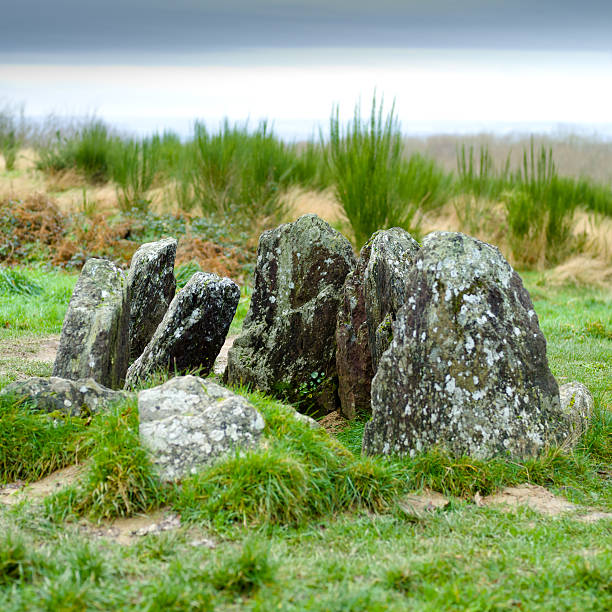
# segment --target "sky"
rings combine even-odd
[[[612,2],[552,0],[368,0],[226,0],[219,2],[188,0],[107,0],[103,2],[82,0],[1,0],[0,43],[0,103],[24,104],[28,116],[94,114],[128,130],[140,132],[171,128],[186,134],[195,118],[213,125],[225,117],[233,121],[269,119],[280,134],[288,138],[305,138],[325,125],[335,104],[347,119],[359,101],[367,113],[373,94],[394,106],[405,133],[492,131],[551,131],[560,127],[612,136]]]

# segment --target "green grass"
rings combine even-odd
[[[58,469],[74,463],[83,453],[81,446],[85,425],[83,420],[58,414],[51,416],[35,411],[32,407],[16,398],[9,396],[0,396],[0,484],[23,480],[28,482],[38,480]]]
[[[12,456],[12,470],[37,461],[17,453],[72,452],[70,440],[78,439],[87,465],[79,483],[46,500],[46,511],[32,502],[0,507],[0,610],[71,610],[94,609],[147,610],[441,610],[609,610],[612,606],[612,554],[609,548],[610,520],[587,524],[570,517],[550,518],[524,507],[508,513],[496,508],[472,504],[474,493],[486,494],[508,484],[538,483],[577,503],[612,512],[610,468],[612,461],[612,317],[612,294],[597,289],[550,288],[539,273],[524,274],[547,340],[550,367],[559,380],[581,380],[592,390],[596,401],[595,420],[572,455],[551,450],[535,460],[514,462],[503,459],[484,461],[449,457],[437,448],[408,461],[358,457],[364,422],[358,422],[335,439],[292,418],[287,407],[258,393],[246,394],[266,419],[266,443],[260,449],[227,457],[184,482],[180,490],[162,488],[156,480],[138,442],[134,403],[118,406],[62,439],[64,430],[26,409],[7,402],[0,424]],[[100,519],[137,513],[163,505],[180,514],[184,525],[174,532],[145,536],[128,546],[83,532],[82,518]],[[54,288],[71,286],[75,278],[21,268],[25,277],[43,287],[40,295],[5,295],[2,308],[13,309],[13,303],[31,300],[29,324],[10,333],[25,339],[46,329],[47,310],[55,310]],[[445,508],[416,514],[406,511],[400,497],[426,486],[444,492],[452,501]],[[29,438],[34,427],[49,437],[34,436],[40,446],[33,450],[13,440]],[[202,539],[213,540],[214,549],[198,544]],[[41,475],[51,467],[42,460]],[[244,311],[249,295],[242,294]]]

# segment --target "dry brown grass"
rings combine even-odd
[[[463,143],[467,149],[472,145],[477,153],[481,146],[486,146],[498,167],[504,164],[510,153],[512,167],[516,168],[522,162],[522,152],[530,146],[530,137],[502,136],[484,133],[473,135],[438,135],[425,138],[404,138],[407,156],[416,151],[432,157],[448,171],[457,170],[456,157],[457,150]],[[605,184],[612,184],[612,142],[608,142],[571,135],[554,137],[546,136],[534,136],[534,143],[537,150],[542,146],[552,149],[554,160],[560,175],[576,177],[586,176]]]

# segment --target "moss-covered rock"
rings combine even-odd
[[[130,346],[131,362],[139,357],[150,340],[166,312],[171,301],[175,295],[176,281],[173,272],[177,246],[177,241],[171,237],[158,241],[141,245],[132,258],[127,281],[130,300]]]
[[[176,294],[157,329],[141,355],[130,367],[127,374],[125,388],[133,388],[141,380],[159,370],[168,370],[182,372],[199,368],[203,377],[212,370],[215,360],[223,345],[236,310],[240,296],[240,289],[232,280],[208,273],[196,272],[182,290]]]
[[[530,298],[519,277],[496,248],[459,233],[436,232],[426,237],[407,280],[408,299],[393,324],[393,341],[382,357],[372,384],[372,420],[366,426],[363,444],[364,453],[411,454],[435,445],[442,445],[454,453],[484,458],[500,453],[523,457],[535,454],[548,442],[561,443],[568,434],[568,424],[560,409],[558,386],[548,367],[545,340]]]
[[[420,246],[408,232],[400,228],[377,231],[369,241],[370,253],[364,275],[364,283],[365,301],[370,347],[374,372],[376,371],[382,355],[389,346],[392,335],[392,324],[400,307],[406,302],[408,295],[406,281]]]
[[[304,410],[326,413],[338,408],[335,331],[338,310],[342,297],[342,288],[347,274],[355,266],[355,259],[348,240],[315,215],[305,215],[298,220],[262,234],[259,243],[254,286],[250,309],[244,322],[242,334],[236,339],[229,353],[224,379],[231,384],[247,383],[265,392],[276,394],[296,403]]]
[[[85,263],[73,292],[62,327],[58,351],[53,369],[53,376],[74,380],[90,377],[104,386],[112,388],[121,388],[128,365],[129,351],[129,307],[126,280],[123,272],[111,262],[103,259],[92,258]]]
[[[374,375],[369,340],[364,290],[364,278],[370,255],[371,241],[368,241],[361,249],[356,268],[347,275],[343,288],[336,329],[336,363],[338,374],[338,390],[341,414],[349,419],[355,418],[358,413],[370,413],[370,403],[371,381]]]

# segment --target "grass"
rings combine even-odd
[[[46,414],[41,414],[28,405],[11,396],[0,396],[0,483],[7,483],[21,480],[29,482],[38,480],[59,469],[76,462],[83,453],[81,446],[85,425],[83,420],[58,414],[51,417]]]

